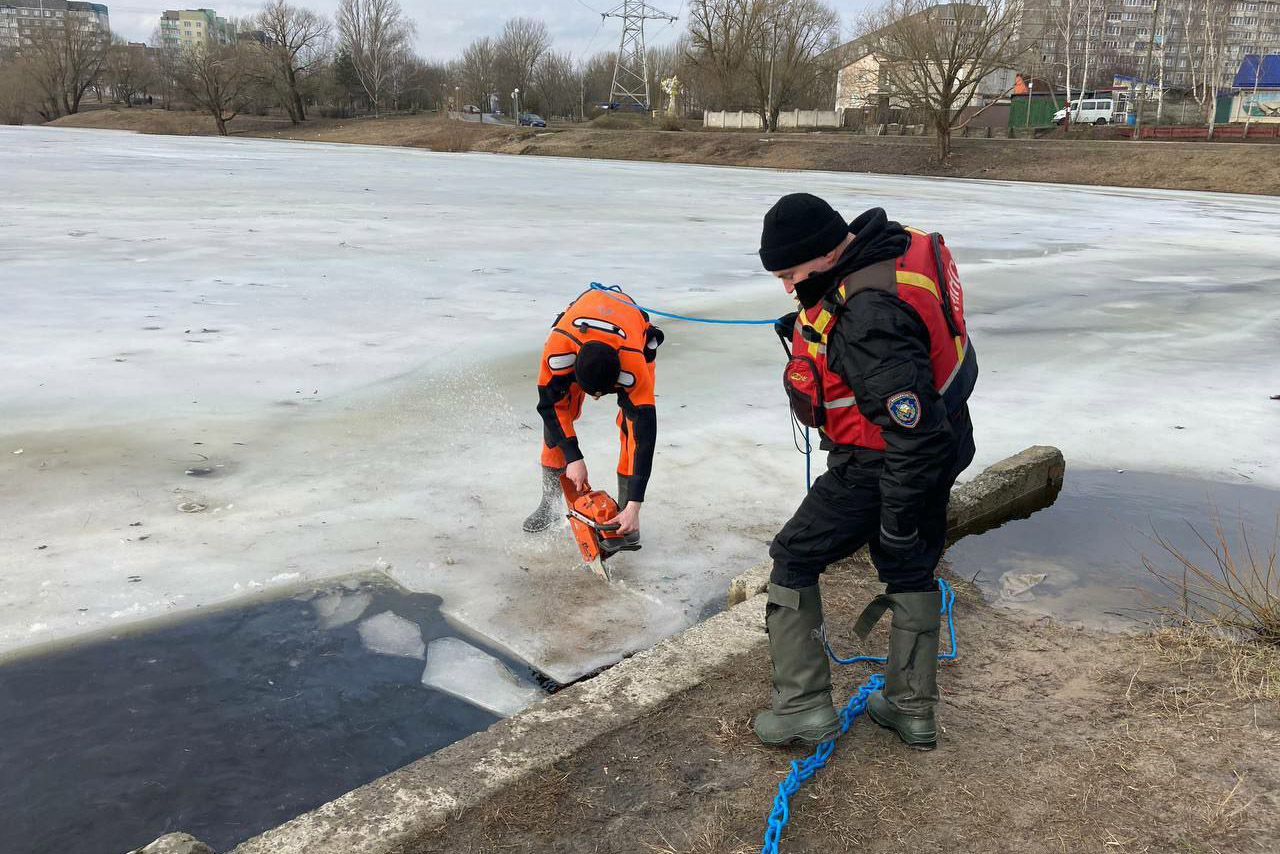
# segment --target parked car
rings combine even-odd
[[[1054,124],[1061,125],[1066,121],[1069,109],[1071,112],[1071,123],[1076,124],[1080,123],[1098,125],[1105,125],[1113,121],[1115,104],[1112,99],[1093,99],[1074,102],[1056,112],[1053,117]]]
[[[477,105],[468,104],[463,107],[463,112],[467,114],[477,115],[481,113],[481,111]]]
[[[536,114],[530,113],[521,113],[519,120],[520,126],[525,126],[546,128],[546,121],[541,117]]]

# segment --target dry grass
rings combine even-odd
[[[1213,625],[1202,623],[1183,623],[1158,629],[1149,634],[1150,642],[1163,659],[1189,674],[1210,672],[1210,684],[1229,688],[1233,700],[1280,700],[1280,648],[1250,640],[1244,640],[1225,635]]]
[[[695,826],[686,831],[682,840],[672,841],[660,830],[655,831],[659,838],[657,843],[640,840],[643,850],[657,854],[748,854],[759,850],[759,843],[745,844],[732,830],[733,822],[721,808],[713,808],[708,815],[701,817]]]
[[[1207,553],[1208,560],[1196,560],[1157,533],[1152,538],[1175,563],[1172,571],[1165,570],[1144,554],[1143,565],[1176,598],[1178,605],[1156,609],[1168,622],[1183,626],[1208,625],[1227,635],[1280,647],[1280,571],[1277,560],[1280,550],[1280,515],[1268,550],[1260,551],[1255,545],[1256,537],[1241,523],[1236,546],[1231,533],[1215,510],[1212,535],[1207,537],[1193,526],[1189,526]]]
[[[471,150],[476,140],[476,134],[470,130],[464,122],[454,121],[448,121],[442,124],[431,145],[432,151],[457,153]]]

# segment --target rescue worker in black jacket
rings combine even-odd
[[[804,423],[819,430],[822,448],[828,451],[827,468],[770,546],[773,563],[766,612],[774,685],[772,708],[756,715],[755,732],[766,744],[818,743],[836,734],[840,724],[831,697],[830,667],[825,649],[819,577],[826,567],[867,545],[885,591],[868,606],[856,628],[864,637],[886,609],[893,613],[884,688],[869,697],[868,715],[919,750],[936,745],[937,659],[942,598],[934,574],[945,544],[947,505],[952,484],[975,456],[967,401],[977,380],[977,361],[965,327],[960,279],[942,237],[902,226],[876,207],[847,224],[825,201],[807,193],[784,196],[765,216],[759,255],[765,268],[776,275],[801,308],[777,322],[791,355],[783,377],[794,413]]]

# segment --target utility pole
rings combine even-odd
[[[646,110],[651,109],[652,104],[646,51],[644,37],[644,20],[665,20],[673,22],[678,19],[648,5],[644,0],[622,0],[621,4],[608,12],[602,14],[602,18],[616,17],[623,19],[623,27],[610,96],[610,102],[628,106],[634,105]]]
[[[1161,0],[1155,0],[1152,13],[1151,31],[1149,35],[1142,82],[1142,94],[1135,104],[1136,112],[1133,140],[1141,139],[1142,117],[1142,107],[1147,95],[1149,84],[1151,63],[1153,55],[1155,23],[1160,10]]]

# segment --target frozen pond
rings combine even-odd
[[[1061,446],[1071,467],[1137,470],[1280,488],[1280,403],[1275,403],[1280,334],[1280,200],[1259,197],[423,152],[402,149],[0,127],[0,348],[5,416],[0,439],[0,651],[234,598],[264,588],[382,568],[406,588],[440,597],[443,615],[485,643],[564,683],[684,627],[723,595],[728,578],[766,557],[765,544],[802,496],[803,460],[794,453],[780,380],[781,351],[771,330],[670,323],[658,363],[659,453],[643,519],[645,550],[615,558],[609,588],[574,570],[573,543],[558,532],[530,539],[519,528],[538,491],[534,368],[553,316],[592,280],[624,284],[644,305],[723,317],[771,317],[789,310],[787,298],[756,262],[760,216],[781,193],[802,189],[824,195],[848,216],[877,204],[902,221],[943,232],[959,258],[982,375],[973,407],[981,466],[1036,442]],[[607,482],[617,455],[611,409],[595,405],[580,431],[595,480]]]

